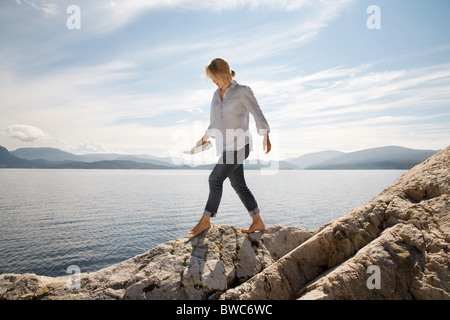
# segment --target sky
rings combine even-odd
[[[316,0],[231,0],[227,1],[151,0],[95,1],[8,0],[0,2],[0,143],[10,151],[23,147],[53,147],[77,154],[102,153],[148,154],[163,157],[177,157],[201,138],[209,123],[210,102],[216,87],[205,75],[204,68],[215,57],[225,58],[236,73],[236,81],[251,87],[271,128],[272,152],[265,156],[252,116],[250,122],[254,143],[253,156],[263,159],[284,159],[324,150],[354,151],[381,146],[395,145],[417,149],[442,149],[450,144],[450,4],[447,0],[348,0],[338,1]],[[215,155],[212,150],[201,155],[201,161],[213,159]]]

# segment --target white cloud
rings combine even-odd
[[[281,122],[287,121],[321,119],[326,122],[331,117],[337,117],[341,116],[349,118],[382,111],[398,109],[420,110],[425,104],[429,107],[439,105],[450,99],[450,64],[443,64],[434,66],[404,70],[370,71],[370,65],[363,65],[359,67],[349,69],[341,67],[324,70],[313,74],[296,76],[285,80],[271,81],[259,81],[255,79],[252,86],[256,92],[260,92],[261,101],[270,108],[275,118]]]
[[[181,7],[189,3],[190,7],[185,10],[212,10],[212,7],[216,7],[220,10],[230,10],[235,7],[245,6],[252,9],[263,8],[280,11],[305,9],[298,16],[298,20],[287,19],[283,21],[261,22],[252,27],[240,28],[229,25],[224,28],[207,29],[203,32],[192,34],[180,39],[168,39],[163,42],[145,46],[140,50],[126,52],[124,58],[146,64],[150,61],[164,60],[161,64],[155,66],[160,74],[169,74],[197,66],[200,74],[202,67],[215,57],[224,57],[233,65],[243,69],[260,60],[274,57],[304,45],[312,41],[349,6],[353,4],[355,0],[337,1],[283,1],[199,1],[172,1],[167,4],[163,1],[156,4],[152,2],[139,2],[143,6],[155,5]],[[111,16],[106,16],[102,20],[113,29],[119,26],[120,19],[129,20],[131,16],[126,19],[128,10],[118,10],[119,4],[114,7],[123,17],[112,22],[108,22]],[[141,12],[130,3],[124,2],[119,6],[127,6]],[[239,76],[241,76],[241,69],[237,69]]]
[[[172,130],[178,126],[190,126],[194,120],[209,120],[208,111],[214,86],[197,83],[206,63],[216,56],[225,56],[237,70],[238,80],[251,85],[273,129],[279,128],[284,152],[289,153],[333,148],[342,150],[368,144],[381,145],[395,139],[398,143],[416,141],[441,143],[449,137],[448,125],[449,114],[442,106],[450,100],[450,65],[446,64],[417,68],[393,70],[375,70],[375,64],[341,66],[304,74],[295,63],[284,59],[283,53],[293,56],[299,47],[314,40],[355,1],[278,0],[274,1],[241,0],[221,1],[179,0],[165,1],[79,1],[83,23],[82,33],[71,33],[63,27],[48,29],[58,35],[54,37],[55,47],[30,41],[29,48],[24,41],[19,46],[7,45],[0,55],[0,114],[0,127],[5,127],[12,123],[32,123],[66,142],[69,149],[79,152],[102,152],[106,150],[115,150],[157,153],[166,152]],[[180,38],[168,37],[164,39],[124,48],[115,47],[111,54],[98,53],[107,57],[97,66],[88,57],[82,61],[70,55],[67,42],[91,40],[99,35],[122,27],[135,20],[137,16],[153,9],[173,10],[177,12],[198,11],[230,13],[234,10],[293,11],[298,19],[260,21],[252,27],[229,24],[232,31],[213,29],[187,35],[180,33]],[[15,0],[19,4],[32,6],[48,18],[54,17],[72,3],[71,1]],[[34,24],[30,24],[30,29],[41,24],[43,19],[34,9]],[[21,134],[22,140],[15,134],[15,141],[26,141],[34,135]],[[431,125],[438,117],[432,115],[440,115],[443,120],[439,124]],[[38,70],[23,75],[18,70]],[[21,61],[33,62],[34,69]],[[434,109],[429,117],[424,109]],[[72,57],[78,64],[70,65]],[[36,138],[40,144],[47,140]],[[162,122],[155,125],[155,117]],[[421,137],[413,132],[422,132]]]
[[[60,11],[57,4],[55,3],[43,3],[41,10],[44,15],[46,18],[53,17],[57,17],[60,15]]]
[[[450,114],[443,106],[450,98],[450,64],[405,70],[371,71],[372,65],[363,65],[351,68],[338,67],[275,81],[248,80],[272,128],[280,131],[280,154],[336,149],[346,151],[395,143],[409,147],[437,148],[441,148],[450,137],[445,120],[440,124],[431,124],[437,120],[449,118]],[[2,100],[11,108],[2,110],[2,116],[11,119],[21,115],[21,122],[28,123],[37,118],[40,128],[51,128],[52,134],[68,143],[66,149],[79,153],[115,151],[171,155],[167,151],[174,143],[170,141],[171,134],[181,126],[186,129],[192,126],[192,121],[209,121],[209,104],[212,93],[211,88],[193,89],[181,89],[176,92],[169,91],[132,94],[112,90],[116,83],[134,76],[135,64],[124,61],[112,61],[99,66],[69,70],[62,70],[34,79],[15,78],[5,73],[2,84]],[[11,128],[8,136],[25,141],[35,141],[46,134],[41,130]],[[167,113],[184,111],[186,116],[177,118],[161,117],[166,123],[160,126],[147,120]],[[202,133],[198,132],[189,139],[199,139]],[[430,115],[423,109],[436,108]],[[187,120],[193,110],[196,114]],[[49,138],[40,142],[51,142]]]
[[[192,11],[216,11],[235,10],[247,8],[254,10],[263,8],[264,9],[282,11],[291,11],[298,10],[318,4],[329,7],[337,7],[347,4],[350,0],[268,0],[210,0],[206,1],[202,0],[130,0],[126,1],[104,1],[102,6],[126,13],[124,15],[131,15],[139,11],[147,9],[163,8],[174,9],[180,9]]]
[[[246,9],[251,10],[260,10],[284,12],[293,11],[298,11],[304,9],[320,11],[322,16],[332,20],[342,9],[357,0],[342,0],[338,1],[334,0],[230,0],[226,1],[220,0],[119,0],[116,1],[104,0],[93,1],[89,0],[81,0],[76,3],[81,9],[81,13],[84,27],[92,31],[109,32],[125,26],[139,15],[149,11],[158,9],[167,10],[174,10],[186,12],[191,11],[199,11],[216,13]],[[21,0],[49,16],[59,14],[59,10],[53,2],[41,0]],[[73,2],[69,0],[59,1],[60,8],[65,8]],[[313,20],[309,22],[313,25]]]
[[[40,129],[36,127],[29,125],[18,124],[10,125],[3,130],[5,134],[11,138],[17,139],[26,142],[33,142],[37,140],[42,139],[49,136],[49,135]]]
[[[413,148],[438,149],[447,146],[450,141],[450,114],[448,101],[450,101],[450,64],[441,64],[432,66],[393,70],[376,70],[374,65],[362,65],[354,68],[336,67],[310,74],[305,74],[283,79],[279,77],[276,81],[270,79],[262,81],[257,78],[248,80],[272,127],[280,130],[281,141],[283,153],[303,153],[331,149],[337,149],[343,151],[354,151],[358,149],[395,144]]]
[[[124,88],[127,81],[133,82],[136,77],[136,66],[129,61],[115,60],[101,65],[78,68],[72,67],[64,68],[34,77],[28,76],[20,76],[6,63],[2,64],[4,72],[0,76],[0,94],[2,102],[0,106],[0,126],[7,126],[6,121],[19,121],[23,123],[36,122],[40,128],[51,131],[53,136],[59,139],[40,139],[40,143],[49,143],[55,147],[61,147],[65,150],[78,153],[91,152],[117,152],[123,150],[138,150],[139,146],[144,150],[151,150],[153,146],[164,151],[170,138],[171,124],[175,125],[177,120],[164,115],[185,112],[185,116],[190,114],[201,115],[211,100],[211,89],[187,89],[143,92],[128,92]],[[11,127],[8,136],[21,137],[23,141],[33,141],[31,134],[27,135]],[[158,117],[165,122],[163,125],[151,119]],[[19,147],[13,140],[15,146]]]
[[[79,154],[94,153],[105,153],[111,151],[106,148],[106,147],[95,140],[90,140],[88,141],[83,143],[77,147],[74,151],[74,152]]]

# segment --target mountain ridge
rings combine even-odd
[[[163,170],[189,169],[206,170],[211,170],[216,163],[196,165],[176,165],[169,161],[170,158],[159,157],[148,155],[105,154],[98,154],[76,155],[54,148],[20,148],[10,153],[6,148],[2,147],[0,154],[0,168],[37,168],[60,169],[125,169],[148,170],[156,169]],[[258,160],[256,163],[247,161],[246,166],[247,170],[271,169],[270,164],[268,165]],[[282,161],[277,163],[276,168],[283,170],[290,169],[298,169],[295,165]]]
[[[46,147],[40,148],[20,148],[10,152],[5,148],[0,146],[0,168],[28,168],[79,169],[198,169],[211,170],[215,164],[204,164],[195,166],[187,165],[174,165],[168,157],[160,157],[149,155],[116,154],[112,153],[106,154],[93,154],[77,155],[55,148]],[[245,164],[247,169],[252,170],[264,168],[284,170],[370,170],[409,169],[438,152],[440,150],[425,150],[413,149],[397,146],[384,146],[345,153],[340,151],[329,150],[305,154],[300,157],[277,161],[276,166],[270,163],[271,167],[259,160],[255,163],[247,160]]]
[[[305,154],[299,157],[286,159],[286,161],[298,166],[300,170],[301,169],[304,169],[312,165],[329,160],[340,155],[344,154],[344,152],[333,150],[325,150],[327,151],[322,151],[310,153]]]
[[[409,169],[430,157],[441,150],[426,150],[412,149],[399,146],[384,146],[382,147],[370,148],[346,153],[332,150],[308,154],[295,158],[285,160],[291,163],[297,164],[306,170],[353,170],[358,169],[362,170],[373,169]],[[311,159],[317,160],[312,164]]]

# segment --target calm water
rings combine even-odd
[[[66,275],[67,266],[78,265],[82,272],[91,272],[140,254],[163,242],[184,236],[196,223],[202,214],[208,194],[208,171],[103,170],[0,169],[0,273],[35,273],[39,275],[55,276]],[[257,170],[247,170],[246,175],[247,183],[257,200],[266,225],[298,226],[312,230],[369,201],[399,177],[405,171],[302,171],[292,170],[280,171],[274,175],[263,175]],[[222,200],[217,217],[213,220],[213,224],[227,224],[247,228],[251,221],[244,207],[227,180]]]

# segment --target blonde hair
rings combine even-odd
[[[230,69],[230,67],[227,61],[221,58],[215,58],[205,67],[205,71],[207,76],[211,78],[211,79],[220,82],[218,83],[223,83],[224,79],[222,78],[225,77],[230,83],[233,81],[233,77],[235,77],[235,71]]]

